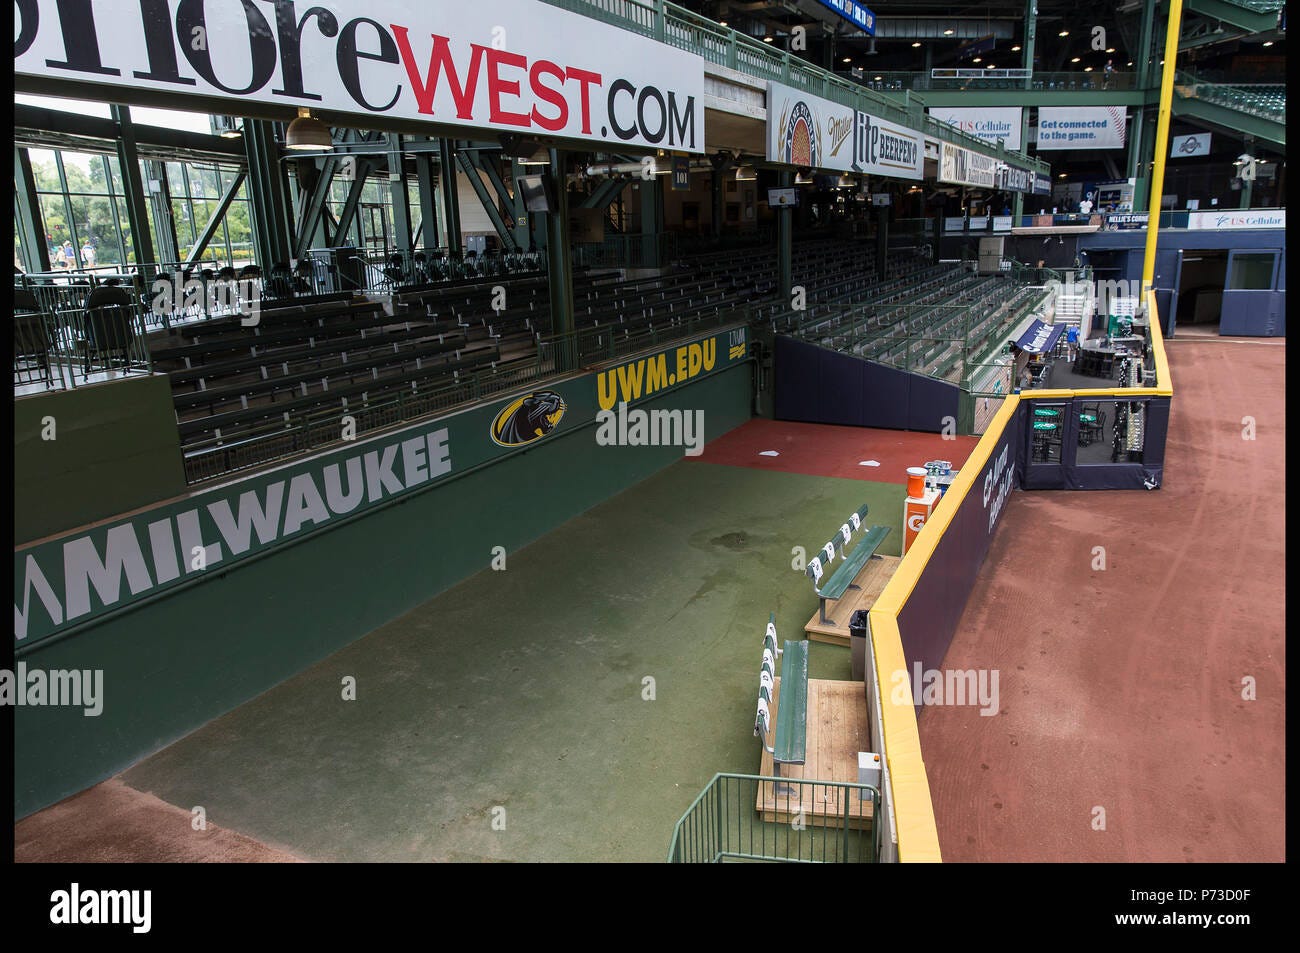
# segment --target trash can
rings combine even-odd
[[[853,680],[860,681],[865,680],[865,670],[866,638],[868,626],[868,610],[860,609],[853,612],[849,620],[851,663],[851,676]]]

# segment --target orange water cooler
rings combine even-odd
[[[925,483],[926,469],[919,467],[908,467],[907,496],[904,502],[904,538],[902,552],[906,554],[918,534],[928,520],[941,495],[938,489],[927,487]]]

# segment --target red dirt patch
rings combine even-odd
[[[703,462],[817,476],[823,476],[902,484],[906,482],[906,468],[937,459],[952,461],[955,470],[961,467],[979,440],[973,437],[944,438],[937,434],[768,420],[756,418],[709,443],[701,456],[692,458]],[[863,460],[877,460],[879,467],[859,466]],[[778,457],[759,456],[765,449],[778,451]]]
[[[15,862],[300,862],[295,856],[208,822],[205,830],[194,831],[190,811],[171,805],[152,795],[134,789],[113,778],[19,821],[15,826]]]

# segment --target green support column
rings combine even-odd
[[[390,134],[386,136],[387,141],[388,179],[390,192],[394,238],[394,247],[390,250],[402,255],[404,261],[409,261],[412,248],[412,230],[407,183],[404,166],[401,134]]]
[[[716,163],[711,173],[710,186],[711,208],[711,224],[710,229],[712,237],[716,240],[721,236],[723,216],[723,180],[724,174],[721,168]]]
[[[416,169],[421,215],[421,231],[423,248],[427,251],[441,246],[438,231],[436,180],[433,170],[432,154],[421,152],[416,154]]]
[[[1152,43],[1155,19],[1159,3],[1147,0],[1143,7],[1139,46],[1134,56],[1134,68],[1136,72],[1136,82],[1139,89],[1146,90],[1157,83],[1152,82],[1151,64],[1154,58],[1152,54]]]
[[[1251,207],[1254,179],[1242,180],[1241,196],[1239,208],[1245,210]],[[1253,156],[1255,149],[1255,141],[1253,137],[1247,136],[1244,141],[1244,153]]]
[[[875,265],[877,277],[883,279],[887,270],[889,220],[891,208],[887,206],[876,208],[876,261]]]
[[[1147,134],[1148,110],[1143,106],[1135,111],[1131,139],[1129,144],[1126,177],[1135,178],[1135,186],[1133,207],[1135,211],[1147,205],[1149,197],[1149,176],[1147,167],[1143,157],[1144,149],[1149,148],[1149,140],[1153,137]]]
[[[444,219],[446,231],[446,245],[449,256],[458,257],[461,253],[462,249],[458,195],[458,181],[453,140],[443,138],[439,143],[440,175],[444,205]]]
[[[1022,46],[1022,68],[1028,70],[1024,88],[1028,90],[1033,89],[1033,68],[1036,33],[1037,0],[1027,0],[1025,10],[1025,34]],[[1028,108],[1025,107],[1025,125],[1027,125]],[[1027,145],[1027,141],[1022,137],[1022,147]]]
[[[513,190],[514,202],[512,210],[515,240],[520,249],[536,248],[541,246],[543,237],[532,226],[525,204],[516,184],[519,176],[526,173],[526,168],[515,158],[510,158],[509,165],[510,184]]]
[[[656,268],[660,266],[659,253],[659,238],[663,230],[662,176],[655,175],[648,180],[642,179],[639,183],[641,214],[641,267]]]
[[[35,181],[27,149],[15,146],[15,217],[22,243],[24,266],[29,272],[45,272],[50,270],[49,249],[50,242],[44,231]]]
[[[153,211],[153,220],[155,225],[156,253],[160,262],[180,262],[179,247],[176,233],[165,162],[158,160],[145,160],[145,173],[149,183],[158,183],[157,188],[150,184],[146,189],[148,201]]]
[[[287,198],[288,194],[284,171],[280,163],[280,149],[275,139],[273,125],[269,121],[246,119],[244,123],[244,143],[248,164],[248,188],[255,244],[258,252],[258,264],[267,270],[277,263],[288,263],[292,255],[292,217]]]
[[[552,332],[556,334],[571,334],[574,329],[573,291],[567,187],[564,172],[565,152],[553,148],[549,151],[550,165],[547,174],[552,177],[557,207],[545,214],[547,238],[547,270]],[[576,366],[576,352],[571,354],[561,347],[556,353],[557,371],[570,370]]]
[[[156,262],[151,238],[146,200],[144,194],[138,152],[129,107],[115,104],[111,106],[111,115],[118,127],[117,153],[124,191],[124,196],[131,233],[132,246],[137,264],[151,266]],[[153,277],[152,268],[142,273],[147,282]]]
[[[777,245],[778,287],[781,296],[788,300],[792,293],[792,240],[793,228],[792,218],[793,210],[786,205],[777,209]],[[778,173],[778,187],[787,188],[793,186],[793,172],[783,170]]]

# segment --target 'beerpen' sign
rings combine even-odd
[[[195,581],[214,568],[219,571],[261,552],[335,526],[338,522],[559,434],[595,423],[597,410],[641,400],[743,362],[749,357],[745,327],[722,330],[624,363],[612,369],[547,383],[541,388],[347,445],[317,456],[258,473],[134,515],[15,550],[15,640],[20,648],[174,586]]]

